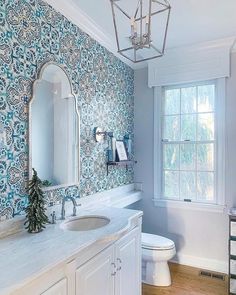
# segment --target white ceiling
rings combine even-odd
[[[236,19],[235,15],[236,9],[236,0],[169,0],[172,8],[167,43],[167,48],[174,48],[222,38],[234,36],[236,35]],[[102,30],[108,38],[111,38],[112,42],[115,42],[115,38],[111,12],[110,1],[108,0],[72,0],[72,2],[88,15]],[[125,1],[133,1],[135,6],[136,0],[122,0]]]

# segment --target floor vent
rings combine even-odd
[[[199,277],[200,276],[206,277],[219,280],[224,281],[225,281],[225,275],[216,273],[203,270],[202,269],[199,273]]]

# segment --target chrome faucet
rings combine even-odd
[[[62,220],[66,219],[65,218],[65,204],[66,200],[71,200],[73,204],[73,215],[71,216],[76,216],[76,210],[77,212],[76,207],[81,205],[77,205],[76,200],[74,197],[70,196],[64,196],[62,202],[61,217]]]

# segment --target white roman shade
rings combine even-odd
[[[203,81],[228,77],[230,76],[230,54],[236,38],[230,38],[214,41],[204,43],[188,47],[168,50],[165,56],[154,61],[149,62],[148,69],[148,81],[149,87],[153,87],[180,84],[199,81]]]

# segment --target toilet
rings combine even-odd
[[[156,235],[146,233],[142,233],[142,279],[143,283],[155,286],[171,286],[171,277],[169,268],[168,261],[174,257],[176,253],[175,245],[174,242],[169,239]]]

